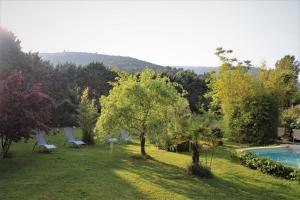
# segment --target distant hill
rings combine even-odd
[[[121,70],[134,72],[136,71],[140,71],[146,67],[146,66],[153,69],[163,69],[163,66],[144,61],[134,58],[121,56],[117,56],[107,55],[95,53],[73,52],[60,52],[56,53],[39,53],[39,54],[43,60],[47,60],[51,63],[55,65],[58,64],[62,64],[67,62],[72,63],[79,65],[85,65],[90,63],[91,62],[103,62],[103,64],[109,67],[116,67],[120,69]]]
[[[171,66],[176,68],[178,69],[183,68],[181,69],[191,70],[198,74],[203,74],[208,73],[212,71],[218,71],[218,67],[214,67],[202,66]]]
[[[121,70],[133,72],[139,71],[143,70],[146,66],[153,69],[164,71],[165,67],[160,65],[155,64],[134,58],[130,57],[120,56],[115,56],[95,53],[75,52],[60,52],[56,53],[41,53],[39,54],[43,60],[47,60],[54,65],[58,64],[62,64],[67,62],[72,63],[79,65],[85,65],[91,62],[103,62],[106,66],[119,68]],[[214,71],[218,72],[218,67],[206,66],[169,66],[179,69],[179,68],[191,70],[198,74],[202,74]],[[250,67],[250,72],[255,74],[258,72],[258,68],[254,67]],[[300,88],[300,82],[296,85]]]

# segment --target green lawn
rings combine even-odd
[[[49,142],[57,145],[58,149],[51,154],[43,153],[32,153],[33,141],[26,143],[13,144],[12,148],[13,158],[0,160],[0,200],[11,199],[84,199],[223,199],[264,199],[300,199],[300,184],[296,182],[273,177],[251,169],[241,166],[230,159],[230,153],[236,146],[218,147],[212,167],[215,177],[211,179],[198,179],[186,175],[185,168],[190,162],[190,155],[166,152],[159,150],[152,146],[147,146],[147,151],[155,159],[145,161],[131,158],[132,155],[139,153],[139,145],[114,145],[113,152],[108,144],[99,144],[94,146],[77,149],[63,146],[63,134],[59,135],[48,137]]]

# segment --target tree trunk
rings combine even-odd
[[[199,155],[200,157],[199,150],[199,146],[197,142],[192,142],[191,146],[192,154],[192,158],[193,164],[198,165],[199,165]]]
[[[2,136],[1,140],[2,154],[2,158],[7,158],[9,149],[10,149],[10,146],[12,142],[13,141],[6,138],[3,138]]]
[[[145,151],[145,138],[144,134],[141,134],[140,138],[141,148],[141,153],[143,156],[147,155]]]

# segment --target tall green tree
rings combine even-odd
[[[172,121],[172,112],[179,104],[186,109],[183,112],[189,111],[187,101],[183,98],[181,94],[177,93],[175,86],[171,83],[169,79],[158,74],[157,74],[152,70],[147,69],[137,76],[125,74],[120,74],[118,81],[113,84],[113,88],[107,97],[102,96],[100,100],[101,106],[101,114],[97,121],[96,128],[97,133],[101,136],[103,136],[121,128],[125,129],[131,134],[139,136],[140,140],[141,154],[146,156],[145,146],[146,138],[157,134],[165,134],[169,125]]]
[[[295,60],[294,56],[287,55],[282,58],[275,63],[275,68],[268,70],[264,68],[260,70],[260,77],[264,77],[264,81],[261,81],[264,87],[271,91],[278,102],[281,109],[287,108],[291,106],[294,98],[297,92],[297,83],[300,66],[299,65],[299,61]]]
[[[219,106],[223,115],[227,130],[226,131],[229,136],[234,140],[239,142],[258,143],[267,143],[271,140],[277,137],[277,129],[279,114],[279,104],[274,93],[265,86],[265,81],[269,79],[263,74],[260,73],[259,78],[249,72],[250,62],[246,61],[241,62],[234,58],[230,58],[228,54],[232,53],[232,51],[228,51],[219,48],[216,53],[223,63],[219,70],[219,74],[216,73],[210,84],[211,90],[210,96],[213,100],[214,107]]]
[[[94,135],[93,130],[95,126],[96,121],[98,114],[97,109],[95,105],[95,100],[90,100],[88,94],[89,96],[89,91],[87,87],[83,92],[80,101],[80,103],[77,110],[78,114],[77,119],[78,124],[82,130],[83,135],[82,138],[85,143],[90,144],[94,144]]]

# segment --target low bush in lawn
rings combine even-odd
[[[200,164],[201,165],[197,165],[192,163],[193,164],[190,164],[187,168],[187,172],[190,176],[191,175],[199,177],[208,178],[212,178],[213,176],[212,172],[211,172],[210,168],[207,167]]]
[[[267,158],[261,158],[254,155],[253,153],[249,152],[244,152],[242,153],[236,153],[232,154],[233,159],[234,158],[238,158],[241,164],[250,168],[259,170],[264,173],[287,179],[300,181],[300,170],[295,168],[286,166],[280,163]]]

